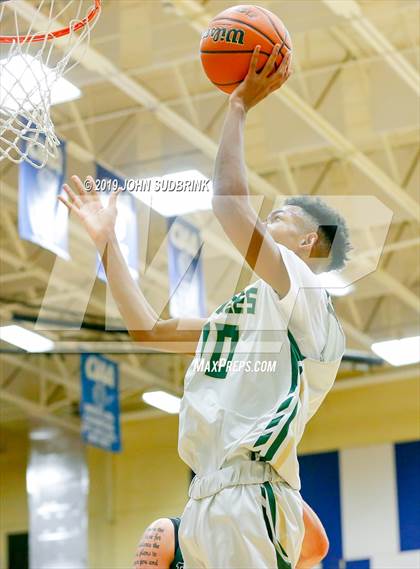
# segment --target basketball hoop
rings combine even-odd
[[[44,167],[50,156],[55,156],[59,144],[50,115],[50,109],[52,102],[52,90],[67,72],[77,64],[77,59],[69,64],[73,53],[80,60],[82,46],[89,46],[90,33],[98,18],[101,8],[101,0],[92,0],[87,9],[88,0],[35,0],[30,3],[24,0],[0,0],[0,20],[2,33],[8,31],[8,35],[0,35],[0,160],[8,159],[16,163],[26,161],[38,169]]]

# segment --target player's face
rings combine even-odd
[[[285,205],[278,209],[273,210],[268,216],[265,224],[268,231],[276,242],[286,246],[291,250],[296,251],[307,233],[311,230],[308,225],[301,208],[297,206]]]

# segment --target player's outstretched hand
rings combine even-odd
[[[108,203],[105,207],[101,201],[99,193],[94,180],[91,176],[87,177],[84,184],[78,176],[72,176],[71,178],[75,188],[75,192],[67,183],[62,186],[67,195],[68,200],[61,196],[58,199],[71,211],[75,213],[82,223],[87,232],[98,248],[102,249],[110,239],[115,236],[115,225],[117,214],[116,202],[121,189],[112,192]]]
[[[275,63],[280,50],[280,44],[276,44],[270,56],[262,70],[257,73],[257,66],[260,50],[260,46],[256,47],[252,56],[248,73],[244,80],[233,92],[230,97],[230,101],[240,103],[246,112],[269,95],[269,94],[278,89],[287,81],[291,74],[291,52],[287,52],[277,70],[275,68]]]

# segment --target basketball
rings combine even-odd
[[[207,76],[213,84],[226,93],[231,93],[245,77],[248,71],[251,57],[255,47],[260,44],[261,50],[257,66],[258,70],[263,68],[275,44],[279,43],[281,47],[276,63],[276,69],[288,51],[292,50],[291,36],[280,18],[268,10],[261,7],[250,5],[238,5],[225,10],[218,14],[210,23],[208,28],[202,35],[200,46],[200,52],[202,65]]]

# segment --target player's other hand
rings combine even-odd
[[[262,70],[257,73],[257,66],[260,50],[260,46],[256,47],[252,56],[248,73],[244,80],[233,92],[230,97],[230,103],[240,103],[246,112],[274,91],[280,88],[287,80],[291,74],[291,63],[292,59],[291,52],[287,52],[277,70],[275,64],[280,48],[280,44],[276,44],[270,56]]]
[[[102,202],[100,198],[100,193],[96,186],[94,179],[90,175],[83,183],[78,176],[72,176],[72,181],[74,185],[75,191],[67,184],[63,184],[63,188],[69,198],[67,199],[61,196],[58,199],[71,211],[75,213],[82,223],[87,232],[94,242],[98,249],[102,249],[107,244],[109,240],[115,237],[115,225],[117,214],[116,202],[121,189],[112,192],[106,207]]]

